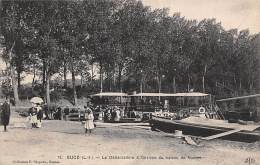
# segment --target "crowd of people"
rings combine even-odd
[[[104,113],[104,121],[110,121],[119,122],[122,116],[124,116],[124,110],[117,106],[105,106],[107,107],[103,107],[102,110]]]
[[[123,119],[130,118],[134,119],[133,118],[143,119],[143,117],[144,117],[142,113],[135,110],[135,109],[127,107],[128,106],[126,106],[108,105],[99,105],[95,106],[92,106],[92,108],[96,115],[95,114],[95,119],[102,120],[105,122],[119,122]]]
[[[63,120],[68,121],[70,113],[78,112],[83,110],[73,108],[69,108],[69,106],[67,106],[64,108],[59,107],[55,108],[56,107],[50,107],[48,108],[45,103],[42,105],[37,103],[33,103],[31,108],[29,108],[28,115],[28,120],[31,124],[31,128],[41,128],[42,124],[42,120]],[[84,112],[85,125],[84,126],[86,135],[87,133],[91,134],[91,133],[94,128],[94,117],[93,112],[89,106],[84,106],[84,108],[83,112]]]
[[[62,108],[63,107],[49,107],[45,104],[41,103],[32,103],[32,105],[27,112],[27,120],[31,125],[31,129],[36,128],[42,128],[42,120],[63,120],[67,121],[71,119],[71,115],[79,113],[82,114],[82,119],[80,118],[81,121],[85,122],[84,126],[85,130],[85,133],[91,133],[95,127],[94,120],[98,120],[108,122],[119,122],[123,118],[142,118],[141,114],[140,114],[135,111],[131,109],[127,109],[127,107],[118,106],[114,105],[100,105],[88,104],[88,106],[84,106],[84,109],[66,106]],[[10,105],[6,100],[1,106],[1,124],[4,125],[4,129],[6,132],[6,127],[9,123],[10,113]]]

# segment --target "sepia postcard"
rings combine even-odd
[[[0,0],[0,165],[138,165],[256,165],[260,164],[260,11],[260,0],[55,0]]]

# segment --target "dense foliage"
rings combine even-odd
[[[36,85],[35,76],[40,76],[42,80],[41,85],[48,104],[50,100],[50,81],[53,75],[62,73],[64,87],[67,88],[67,74],[72,73],[72,86],[74,102],[77,103],[77,76],[81,77],[80,88],[99,88],[103,91],[121,91],[127,89],[131,80],[138,91],[146,92],[182,92],[191,90],[212,93],[219,97],[249,93],[254,93],[257,87],[259,42],[259,34],[250,34],[248,30],[239,31],[235,29],[226,30],[214,19],[205,19],[199,22],[195,20],[188,20],[177,13],[170,16],[167,9],[159,9],[153,10],[149,7],[143,5],[141,1],[131,0],[99,0],[49,1],[3,0],[1,11],[1,33],[3,37],[2,44],[5,49],[3,56],[5,60],[15,72],[10,72],[15,80],[12,88],[20,88],[21,74],[25,73],[34,75],[32,87]],[[19,99],[17,90],[14,89],[15,100]],[[93,70],[97,68],[99,77],[95,77]]]

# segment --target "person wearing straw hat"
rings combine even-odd
[[[94,129],[94,121],[93,123],[94,118],[92,110],[88,107],[84,106],[85,110],[86,108],[85,119],[86,119],[85,126],[85,133],[89,132],[91,134],[92,129]]]

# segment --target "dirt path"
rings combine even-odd
[[[213,164],[229,165],[252,164],[260,164],[260,143],[244,143],[219,140],[208,141],[201,141],[198,147],[184,144],[182,139],[174,138],[160,132],[154,132],[149,130],[138,128],[133,128],[111,127],[98,124],[92,135],[88,136],[84,135],[83,125],[79,122],[51,121],[43,121],[43,127],[39,129],[30,129],[30,125],[26,122],[25,118],[18,117],[16,113],[12,113],[12,118],[8,133],[0,131],[0,165],[27,164],[58,164],[62,165],[101,164],[111,164],[115,165],[120,164],[164,164],[162,165],[171,164],[204,165]],[[17,127],[23,125],[28,127]]]

